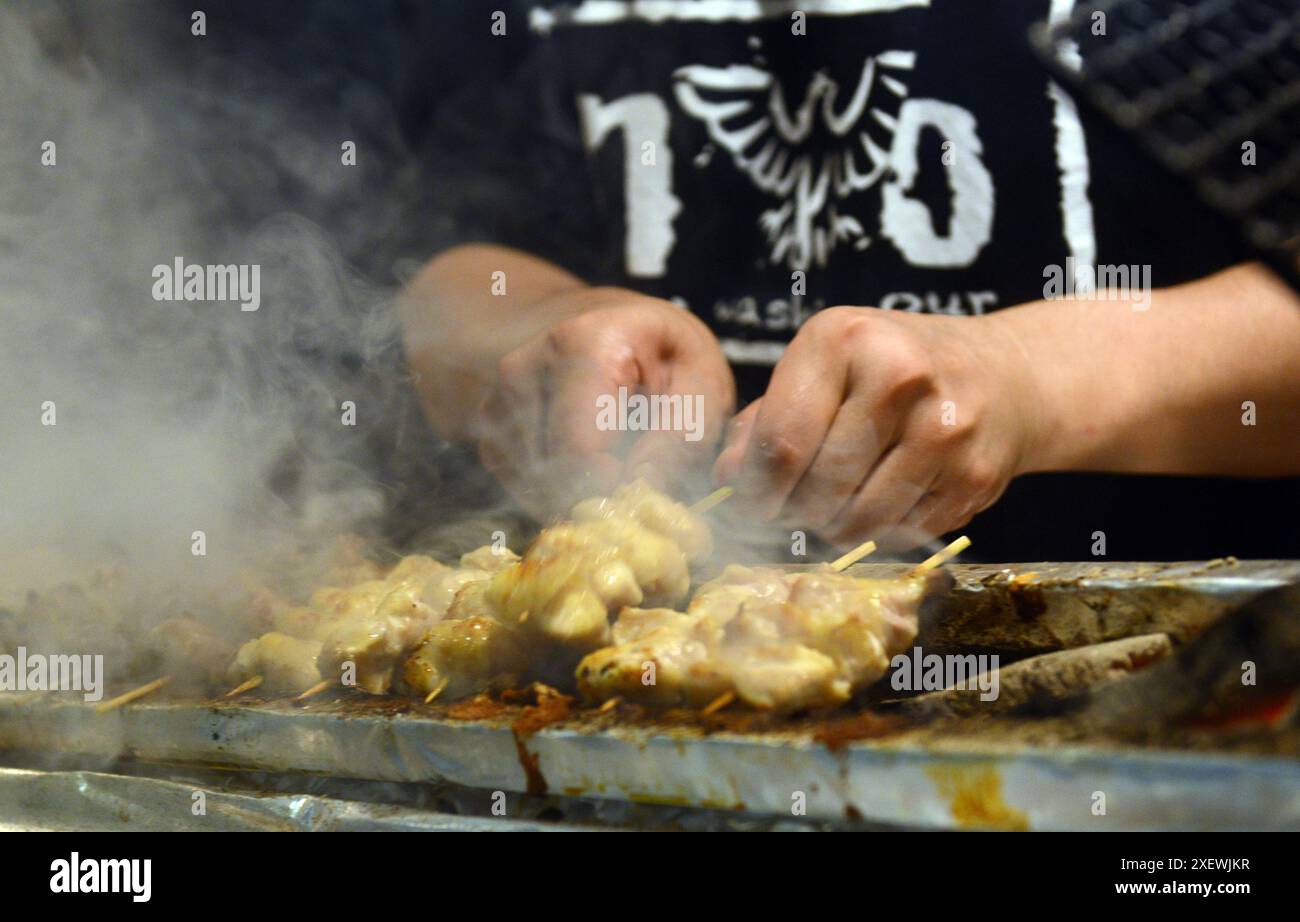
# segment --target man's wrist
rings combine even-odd
[[[1076,369],[1066,356],[1058,355],[1055,348],[1061,340],[1051,329],[1054,305],[1048,302],[1029,302],[979,318],[991,331],[1005,375],[1007,399],[1012,401],[1020,426],[1020,450],[1014,475],[1071,469],[1073,465],[1080,434],[1091,431],[1094,423],[1080,419],[1080,409],[1074,405],[1073,396],[1080,391],[1073,379]]]
[[[1170,433],[1158,431],[1163,419],[1155,407],[1174,384],[1152,354],[1153,342],[1164,352],[1174,347],[1159,334],[1176,298],[1187,296],[1180,289],[1164,289],[1130,297],[1035,301],[990,314],[987,319],[1008,341],[1016,344],[1022,363],[1025,414],[1031,421],[1021,473],[1055,471],[1150,470],[1169,465],[1159,454]]]

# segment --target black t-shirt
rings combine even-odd
[[[653,2],[494,3],[449,15],[444,8],[416,14],[407,35],[413,51],[406,111],[432,186],[431,244],[485,239],[537,253],[595,282],[620,284],[679,302],[713,327],[736,371],[743,401],[759,396],[783,347],[807,316],[825,306],[845,304],[930,313],[979,314],[1042,298],[1046,267],[1148,266],[1155,287],[1199,277],[1245,258],[1232,233],[1144,159],[1116,131],[1076,106],[1032,55],[1025,35],[1033,22],[1069,12],[1069,0],[807,0],[801,4],[749,0],[657,0]],[[1300,556],[1295,531],[1271,519],[1300,500],[1297,481],[1256,482],[1179,478],[1040,475],[1021,479],[968,529],[986,559],[1088,558],[1100,530],[1111,558]]]

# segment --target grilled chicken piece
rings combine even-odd
[[[392,589],[369,614],[356,614],[339,619],[323,635],[317,664],[321,675],[332,680],[353,677],[358,688],[373,694],[384,694],[390,690],[393,669],[402,653],[411,647],[437,615],[418,599],[424,587],[419,580],[410,580]],[[353,675],[349,676],[344,667],[351,663]]]
[[[626,608],[620,614],[613,631],[616,643],[587,655],[575,670],[579,688],[587,698],[605,699],[617,696],[657,705],[689,704],[703,706],[731,687],[731,682],[711,653],[719,641],[720,627],[701,618],[669,609],[648,609]]]
[[[579,524],[561,524],[545,530],[528,549],[522,562],[497,574],[488,586],[487,599],[501,621],[520,626],[526,633],[542,641],[588,650],[601,646],[607,639],[609,612],[653,598],[668,600],[682,597],[690,586],[687,559],[669,540],[627,521],[606,520]]]
[[[160,671],[167,674],[176,674],[184,683],[207,688],[218,684],[223,678],[231,659],[233,647],[228,641],[202,622],[190,615],[163,620],[149,632],[148,639],[160,658]]]
[[[460,569],[468,571],[486,571],[490,573],[494,573],[519,560],[519,556],[508,548],[485,545],[474,550],[462,554],[459,561]]]
[[[273,630],[304,639],[321,640],[340,620],[373,612],[378,603],[393,587],[382,578],[373,578],[349,585],[327,586],[313,592],[305,605],[285,606],[275,611],[272,617]]]
[[[911,644],[917,629],[916,615],[928,584],[927,575],[891,580],[861,580],[827,569],[796,573],[733,566],[699,591],[685,613],[625,609],[611,631],[616,645],[591,653],[577,667],[578,687],[590,698],[603,699],[617,695],[650,703],[702,705],[728,690],[756,708],[783,710],[842,703],[857,689],[873,683],[887,671],[891,657]]]
[[[689,560],[698,561],[710,557],[713,548],[711,530],[705,521],[687,507],[675,501],[651,487],[643,478],[619,487],[608,497],[598,497],[578,503],[572,510],[571,519],[576,522],[616,519],[626,519],[637,523],[649,530],[666,537],[679,547]]]
[[[487,581],[466,586],[457,594],[445,619],[427,632],[402,672],[406,688],[422,695],[438,689],[450,699],[562,668],[567,675],[576,656],[609,642],[609,615],[625,606],[675,604],[689,591],[689,563],[711,553],[712,539],[706,524],[687,509],[639,481],[620,488],[610,497],[587,500],[574,507],[573,520],[547,528],[530,544],[522,559],[502,567]]]
[[[769,710],[794,710],[811,706],[840,704],[848,699],[852,686],[841,674],[840,666],[831,656],[796,641],[756,646],[743,654],[724,649],[721,660],[721,670],[729,679],[738,698],[753,707]]]
[[[700,587],[684,613],[670,609],[623,608],[611,630],[611,645],[588,655],[579,666],[577,674],[580,689],[591,698],[623,697],[661,705],[684,703],[701,707],[734,686],[716,655],[724,640],[724,628],[744,603],[788,600],[790,588],[785,571],[729,565],[719,577]]]
[[[227,676],[232,683],[240,683],[259,674],[264,678],[263,686],[272,692],[288,694],[302,692],[320,681],[320,675],[315,662],[322,646],[319,641],[301,639],[278,632],[270,632],[244,644],[237,653],[227,672]]]
[[[529,667],[525,641],[518,631],[492,617],[485,600],[486,581],[468,584],[457,597],[458,608],[465,613],[465,617],[440,621],[427,631],[403,666],[404,690],[424,697],[436,690],[450,700],[482,691],[494,685],[512,685],[521,682]]]
[[[686,612],[697,616],[726,621],[741,603],[753,601],[788,601],[792,587],[791,580],[796,574],[769,567],[749,567],[733,564],[727,566],[720,576],[702,585],[691,599]]]
[[[448,570],[427,584],[421,600],[437,613],[439,618],[446,616],[458,592],[468,584],[485,580],[519,560],[519,556],[508,549],[498,549],[489,545],[461,555],[459,568]]]
[[[488,569],[453,569],[424,556],[415,555],[403,558],[385,580],[388,590],[371,609],[349,607],[322,636],[322,648],[318,664],[322,676],[342,676],[345,664],[351,663],[355,670],[355,686],[373,694],[383,694],[390,691],[398,662],[430,628],[444,617],[458,590],[472,583],[487,580],[492,574]],[[461,559],[500,567],[517,558],[508,552],[494,554],[489,547],[490,558],[479,549]],[[365,602],[371,598],[370,591],[365,591]]]
[[[538,643],[589,652],[608,642],[610,614],[625,606],[675,604],[688,593],[690,581],[689,564],[711,553],[711,538],[706,524],[687,509],[639,481],[619,488],[611,497],[585,501],[574,508],[574,520],[545,529],[525,552],[522,561],[499,572],[490,583],[486,598],[497,619],[519,629]]]
[[[313,593],[306,608],[315,613],[317,623],[308,626],[309,633],[322,633],[328,630],[330,623],[355,616],[366,616],[373,613],[380,603],[394,588],[394,584],[385,579],[368,580],[350,587],[325,587]]]
[[[307,606],[282,608],[274,614],[275,631],[252,643],[273,639],[260,649],[246,644],[241,654],[246,662],[254,662],[299,676],[308,674],[298,661],[310,645],[315,651],[310,680],[300,691],[324,677],[332,680],[343,677],[344,664],[350,664],[358,688],[380,695],[391,689],[395,667],[401,658],[432,625],[444,617],[458,590],[468,584],[489,579],[493,573],[519,559],[511,552],[484,546],[461,557],[461,568],[453,568],[421,554],[404,557],[382,577],[364,580],[351,585],[323,588],[312,594]],[[280,666],[270,662],[277,654],[289,657],[291,661]],[[284,644],[280,638],[299,640],[301,644]]]

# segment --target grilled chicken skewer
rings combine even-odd
[[[920,575],[878,586],[870,602],[865,583],[836,573],[875,548],[869,542],[812,575],[733,568],[701,592],[685,613],[657,607],[679,604],[689,590],[690,564],[712,553],[710,529],[695,513],[637,481],[606,497],[577,504],[570,520],[545,529],[520,558],[485,547],[464,556],[456,569],[419,555],[405,557],[383,577],[317,591],[306,606],[275,611],[275,630],[244,645],[230,667],[230,678],[247,688],[259,680],[277,693],[313,691],[340,680],[383,695],[395,686],[430,700],[444,694],[450,699],[538,678],[544,664],[572,664],[584,653],[617,659],[620,645],[686,643],[690,660],[708,665],[678,680],[669,668],[669,691],[651,695],[634,688],[627,697],[642,700],[674,697],[700,705],[729,693],[759,707],[792,707],[847,698],[852,689],[877,678],[888,664],[888,649],[912,638],[888,613],[919,598],[925,581]],[[593,697],[611,697],[634,671],[640,688],[641,663],[635,669],[607,670],[598,678],[580,669]],[[696,506],[715,505],[726,496],[720,491]],[[611,634],[610,615],[624,612]]]
[[[228,679],[241,683],[226,696],[233,696],[241,691],[261,686],[276,694],[296,693],[320,681],[320,675],[315,663],[322,647],[319,641],[301,638],[277,631],[272,631],[242,645],[228,670]]]
[[[451,568],[425,557],[412,556],[403,559],[388,577],[391,587],[370,613],[358,613],[339,619],[323,634],[321,651],[317,664],[323,680],[337,681],[350,663],[355,672],[355,686],[373,694],[383,694],[391,691],[395,669],[422,635],[445,616],[457,592],[465,586],[486,580],[518,558],[512,552],[485,547],[463,556],[460,568]]]
[[[584,501],[573,507],[572,520],[543,530],[526,551],[522,560],[493,577],[483,597],[500,621],[521,628],[531,639],[583,651],[593,650],[607,641],[610,615],[627,605],[667,605],[684,599],[690,587],[690,563],[705,559],[712,553],[712,537],[706,523],[688,510],[639,480],[618,488],[611,496]]]
[[[465,587],[452,603],[446,619],[433,627],[421,640],[402,670],[406,688],[419,695],[438,693],[454,698],[531,678],[547,679],[543,666],[560,665],[566,674],[578,657],[609,642],[609,618],[626,605],[675,605],[689,592],[691,563],[707,558],[712,553],[712,536],[706,523],[692,511],[638,480],[617,489],[611,496],[584,501],[573,508],[572,519],[543,530],[518,561],[500,570],[492,579]]]
[[[825,570],[795,574],[732,566],[717,580],[703,587],[684,613],[665,609],[624,609],[614,627],[613,645],[587,656],[576,669],[579,687],[587,697],[600,701],[616,695],[653,704],[704,706],[730,691],[752,707],[781,710],[844,703],[855,689],[869,685],[885,673],[892,655],[907,648],[916,635],[916,611],[927,587],[925,575],[895,580],[864,580]]]
[[[970,544],[964,537],[899,579],[860,579],[838,572],[869,551],[866,544],[826,567],[811,572],[789,573],[770,569],[729,566],[719,578],[703,586],[685,610],[624,608],[612,630],[613,645],[584,657],[576,672],[580,690],[590,699],[607,700],[618,697],[660,705],[685,704],[716,711],[736,698],[758,709],[787,710],[844,703],[858,689],[874,683],[886,672],[893,656],[913,643],[917,630],[917,610],[936,576],[935,567]]]
[[[452,568],[422,555],[405,556],[386,575],[347,586],[324,588],[313,594],[307,606],[282,609],[274,614],[275,629],[243,645],[227,672],[229,680],[247,684],[257,677],[273,693],[288,694],[314,690],[323,680],[332,685],[346,678],[367,692],[378,694],[389,692],[398,660],[426,630],[444,616],[457,591],[465,585],[489,578],[493,572],[519,558],[508,550],[482,547],[461,557],[461,567]]]

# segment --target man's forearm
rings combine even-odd
[[[993,314],[987,319],[1010,336],[1027,366],[1037,422],[1021,471],[1063,470],[1272,476],[1300,474],[1300,299],[1278,279],[1259,265],[1241,265],[1193,283],[1153,292],[1147,310],[1135,310],[1130,300],[1074,300],[1037,302]]]
[[[409,366],[416,377],[416,387],[429,419],[444,436],[454,439],[467,438],[474,414],[482,404],[496,376],[496,369],[501,357],[547,327],[569,310],[557,296],[587,287],[583,281],[552,264],[523,252],[491,245],[466,245],[449,250],[429,261],[403,294],[401,308],[403,342]]]

